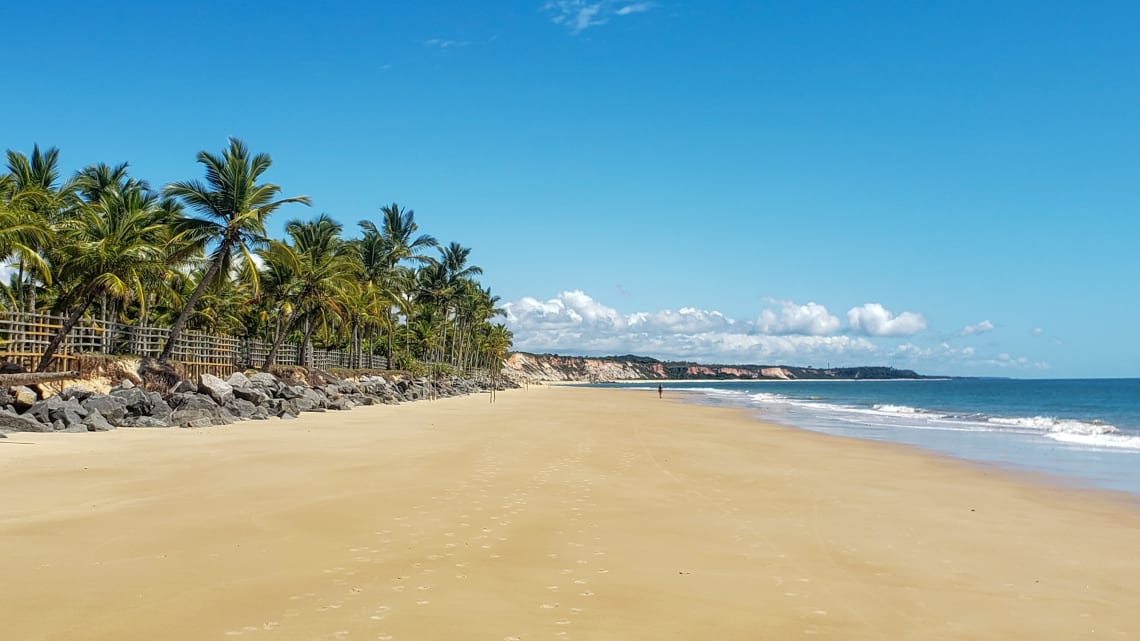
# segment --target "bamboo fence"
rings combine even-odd
[[[52,372],[79,370],[79,354],[129,355],[143,357],[158,357],[169,334],[168,328],[127,324],[84,317],[68,334],[60,346],[48,370]],[[189,377],[204,373],[227,376],[235,371],[261,367],[272,345],[256,338],[224,336],[188,330],[182,332],[175,344],[171,360],[179,363]],[[0,359],[17,363],[29,370],[35,368],[48,344],[61,328],[64,320],[61,316],[0,311]],[[322,368],[359,368],[382,369],[388,365],[384,357],[368,353],[309,348],[303,355],[301,345],[285,343],[279,349],[274,360],[274,365],[297,365]]]

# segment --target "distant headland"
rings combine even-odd
[[[632,355],[608,356],[571,356],[514,352],[507,359],[504,371],[507,377],[518,382],[553,381],[580,382],[604,382],[630,380],[723,380],[727,379],[764,380],[864,380],[917,379],[933,378],[912,371],[881,366],[820,368],[779,365],[731,365],[703,364],[686,361],[661,361],[655,358]]]

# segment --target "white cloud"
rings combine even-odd
[[[623,16],[647,11],[651,9],[656,5],[652,2],[637,2],[622,7],[616,10],[616,15]]]
[[[769,309],[763,310],[756,323],[756,330],[763,334],[783,335],[790,334],[812,335],[814,336],[834,334],[840,328],[840,320],[828,312],[825,306],[812,302],[805,305],[799,305],[791,301],[772,301],[780,303],[781,308],[779,314]]]
[[[974,325],[966,325],[959,333],[960,336],[967,336],[989,332],[994,329],[994,324],[988,320],[984,320]]]
[[[566,26],[573,34],[577,34],[589,28],[607,23],[613,16],[621,17],[649,11],[656,5],[652,2],[618,2],[614,0],[550,0],[543,6],[544,10],[553,13],[552,21],[557,24]]]
[[[444,49],[469,46],[471,43],[467,41],[457,41],[435,38],[423,41],[424,46],[436,47],[442,49]]]
[[[595,300],[581,290],[571,290],[543,302],[529,296],[504,305],[508,325],[514,333],[516,349],[541,352],[557,352],[595,355],[633,353],[671,359],[721,363],[772,363],[809,364],[823,360],[842,361],[850,354],[852,364],[860,364],[878,348],[864,337],[807,335],[805,329],[819,331],[839,322],[821,306],[813,304],[801,306],[790,303],[782,323],[799,328],[798,334],[778,335],[758,334],[754,323],[737,321],[718,311],[691,307],[624,314]]]
[[[848,320],[852,329],[870,336],[907,336],[915,334],[925,329],[927,325],[924,316],[911,312],[903,312],[896,317],[879,303],[869,303],[850,309],[847,313]]]

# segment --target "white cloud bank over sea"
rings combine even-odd
[[[1047,364],[1002,355],[980,355],[973,346],[954,346],[942,340],[930,338],[931,344],[923,343],[928,323],[921,314],[909,311],[896,313],[873,301],[847,310],[847,325],[820,303],[767,299],[754,320],[736,320],[719,311],[692,307],[623,313],[580,290],[568,290],[544,301],[528,296],[503,305],[516,348],[524,351],[584,355],[609,355],[632,354],[661,358],[724,364],[779,364],[813,366],[891,365],[927,373],[945,373],[989,366],[1045,369]],[[991,321],[982,321],[961,336],[981,334],[994,329]]]

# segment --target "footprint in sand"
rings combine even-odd
[[[591,591],[587,590],[586,591],[580,592],[579,595],[585,597],[589,597],[594,596],[595,593]]]

